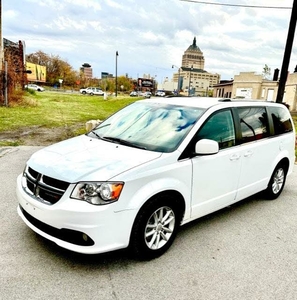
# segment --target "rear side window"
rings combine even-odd
[[[198,140],[203,139],[210,139],[218,142],[219,146],[219,149],[224,149],[235,145],[235,132],[232,114],[230,110],[225,110],[216,113],[209,118],[198,133]]]
[[[253,141],[268,137],[269,132],[268,130],[268,126],[267,113],[265,107],[242,107],[238,109],[242,138],[241,142],[244,143]]]
[[[277,135],[293,131],[293,127],[291,121],[289,112],[286,108],[280,107],[269,107],[269,111],[271,112],[272,120],[273,120],[274,134]]]

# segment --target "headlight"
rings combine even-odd
[[[111,203],[117,201],[119,198],[124,185],[124,182],[79,182],[75,187],[71,194],[71,198],[86,201],[92,204],[97,205],[102,205]]]

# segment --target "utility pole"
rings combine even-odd
[[[118,92],[117,85],[117,79],[118,81],[117,74],[117,64],[118,54],[119,56],[118,51],[116,51],[116,55],[115,60],[116,58],[115,67],[115,74],[116,72],[115,77],[115,96],[117,97]]]
[[[2,0],[0,0],[0,70],[2,70],[3,64],[3,45],[2,28]]]
[[[294,37],[297,19],[297,0],[294,0],[292,8],[291,16],[288,33],[286,45],[283,60],[282,66],[279,83],[278,91],[277,95],[276,102],[281,103],[282,103],[285,90],[285,86],[288,74],[288,70],[290,59],[292,48]]]

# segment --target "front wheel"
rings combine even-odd
[[[181,218],[177,203],[173,197],[166,197],[166,195],[159,195],[148,202],[141,210],[137,216],[132,230],[130,242],[130,247],[133,253],[137,258],[144,259],[152,259],[157,257],[166,252],[173,242],[180,224]]]
[[[287,172],[287,168],[283,165],[285,164],[279,163],[274,170],[268,185],[267,189],[265,190],[265,194],[267,198],[267,199],[272,200],[276,199],[281,193],[284,187],[286,179]]]

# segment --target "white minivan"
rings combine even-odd
[[[150,259],[160,256],[170,247],[177,233],[179,226],[232,204],[261,191],[270,199],[276,199],[283,190],[286,178],[292,171],[295,160],[295,131],[290,113],[285,105],[269,102],[192,97],[174,97],[170,98],[156,98],[137,101],[114,114],[88,133],[44,148],[32,155],[17,180],[18,213],[25,223],[35,232],[65,248],[79,253],[94,254],[129,247],[135,258]]]

